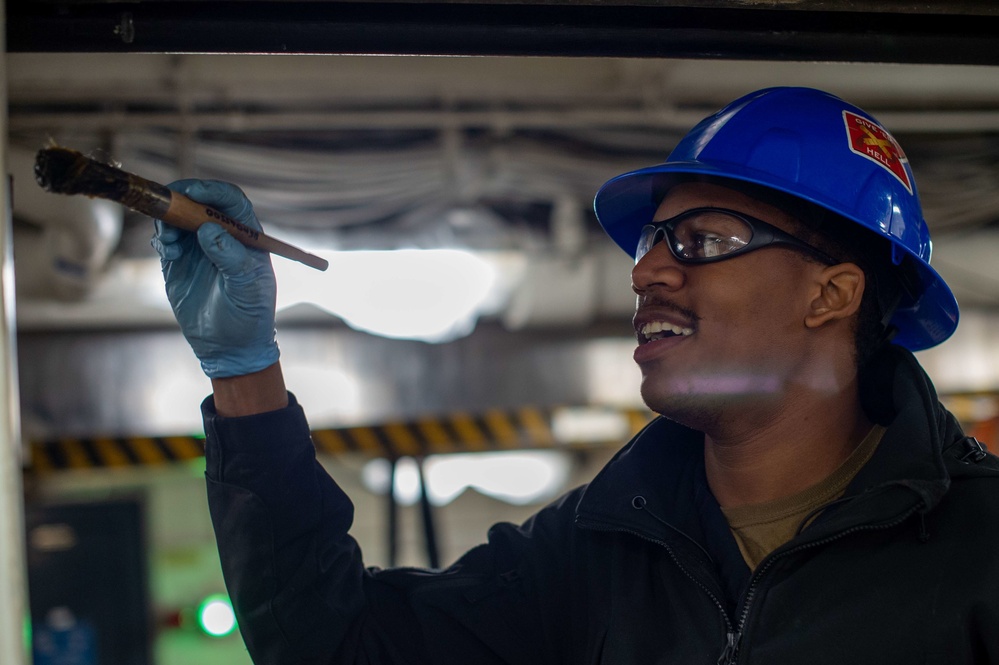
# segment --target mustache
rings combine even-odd
[[[688,321],[695,323],[699,321],[700,317],[692,310],[665,298],[654,296],[645,296],[640,297],[636,308],[636,315],[646,310],[653,309],[666,310],[678,314]]]

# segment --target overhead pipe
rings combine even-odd
[[[715,109],[709,105],[692,109],[619,107],[546,109],[454,110],[439,111],[402,109],[361,111],[328,109],[321,111],[248,112],[237,110],[184,112],[177,110],[150,112],[87,112],[15,113],[10,119],[10,130],[24,132],[43,132],[72,125],[77,131],[136,131],[168,128],[191,131],[256,131],[307,127],[314,130],[356,129],[406,129],[459,130],[487,127],[505,131],[554,128],[569,129],[620,127],[647,127],[668,130],[685,131]],[[922,110],[886,109],[877,111],[878,118],[898,133],[966,134],[999,130],[999,112],[992,110]]]
[[[999,17],[992,3],[973,0],[900,3],[866,3],[871,8],[858,10],[860,3],[838,0],[822,3],[823,10],[803,10],[800,0],[697,3],[681,0],[654,3],[566,2],[501,3],[491,2],[282,2],[277,0],[250,2],[87,2],[57,3],[11,0],[8,12],[8,45],[10,52],[221,53],[554,56],[693,58],[965,64],[995,64],[999,36]]]
[[[107,266],[121,236],[124,213],[122,206],[106,200],[49,193],[40,188],[34,178],[35,153],[22,148],[10,148],[9,153],[10,172],[13,176],[13,213],[17,217],[42,228],[41,246],[21,248],[25,253],[39,256],[39,260],[25,261],[19,268],[19,278],[23,275],[33,283],[20,285],[34,294],[69,301],[80,300],[89,293]],[[28,236],[22,235],[25,246],[29,242]]]

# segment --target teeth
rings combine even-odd
[[[650,340],[660,339],[670,334],[680,336],[688,336],[693,334],[693,329],[679,326],[665,322],[653,321],[642,326],[640,333]]]

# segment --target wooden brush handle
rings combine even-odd
[[[263,250],[304,264],[317,270],[324,271],[328,268],[328,261],[249,227],[226,215],[208,206],[198,203],[179,193],[171,192],[169,205],[159,218],[174,226],[190,231],[196,231],[198,227],[207,222],[218,223],[239,241],[245,245]]]

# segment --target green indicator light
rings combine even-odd
[[[208,635],[215,637],[223,637],[232,633],[236,627],[236,620],[231,603],[225,594],[214,594],[204,599],[197,610],[197,620],[199,628]]]
[[[31,620],[30,615],[26,613],[23,620],[23,640],[22,645],[25,658],[25,662],[29,662],[33,643],[33,626]]]

